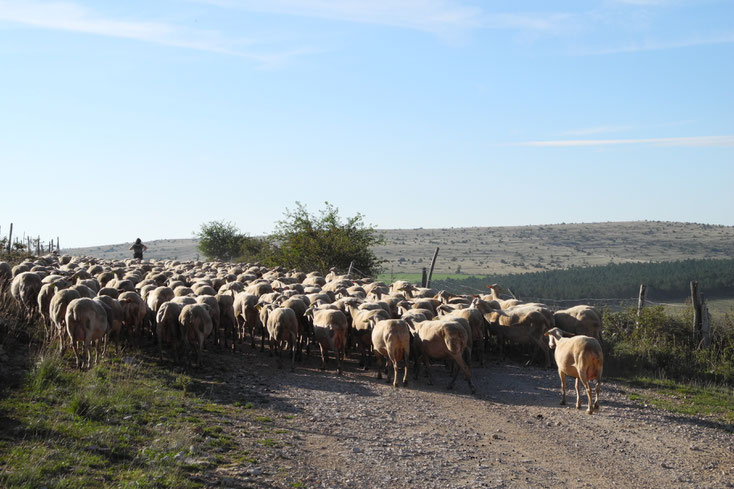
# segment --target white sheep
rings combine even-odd
[[[372,333],[372,341],[373,347],[377,360],[377,378],[382,379],[383,360],[388,359],[392,364],[394,372],[393,386],[398,388],[398,379],[399,363],[403,361],[404,367],[403,386],[407,386],[408,376],[408,368],[410,349],[411,335],[409,327],[406,321],[399,319],[378,320],[374,316],[371,320],[373,324]]]
[[[558,367],[558,373],[561,379],[562,395],[561,405],[566,404],[566,374],[576,378],[575,387],[577,397],[576,408],[581,409],[581,401],[579,389],[579,382],[583,383],[588,397],[588,414],[592,414],[594,410],[599,410],[599,394],[601,390],[601,379],[603,367],[603,354],[601,346],[597,339],[582,335],[570,337],[564,337],[565,332],[558,328],[554,328],[545,333],[548,338],[550,348],[555,350],[554,356]],[[588,381],[596,379],[596,399],[592,404],[592,393]]]

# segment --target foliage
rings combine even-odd
[[[208,260],[231,261],[235,259],[251,259],[256,260],[265,245],[263,241],[244,234],[232,223],[224,221],[211,221],[201,225],[200,231],[195,234],[199,241],[197,247],[203,256]]]
[[[338,209],[327,202],[317,216],[310,214],[303,204],[296,202],[296,210],[286,209],[283,220],[278,221],[274,232],[269,238],[271,245],[264,262],[272,267],[277,265],[301,270],[327,272],[333,267],[345,272],[353,260],[355,268],[364,275],[372,276],[380,272],[382,260],[377,259],[371,248],[383,242],[374,227],[365,225],[361,213],[343,220],[339,215]]]
[[[605,370],[619,374],[649,375],[682,380],[694,380],[734,385],[734,319],[729,314],[712,323],[712,345],[708,348],[699,347],[700,339],[695,337],[692,328],[692,308],[688,308],[681,314],[667,314],[662,306],[645,307],[639,319],[635,307],[621,312],[604,311]]]
[[[628,263],[521,274],[493,275],[460,279],[448,279],[434,282],[435,287],[464,294],[468,289],[485,292],[487,284],[498,283],[504,287],[510,289],[522,299],[571,299],[594,298],[603,299],[620,298],[627,299],[637,297],[640,284],[648,284],[648,296],[663,299],[681,298],[690,294],[690,281],[697,280],[701,283],[707,297],[722,296],[731,296],[734,292],[734,259],[702,259],[655,263]]]

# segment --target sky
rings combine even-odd
[[[316,215],[328,200],[344,217],[362,213],[365,223],[382,229],[520,225],[584,222],[659,220],[734,225],[734,2],[710,0],[469,1],[465,0],[156,0],[98,1],[0,0],[0,237],[14,224],[14,233],[60,239],[63,248],[192,236],[204,222],[224,219],[252,236],[267,234],[298,201]]]

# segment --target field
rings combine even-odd
[[[691,223],[648,221],[620,222],[542,225],[538,226],[448,228],[434,229],[387,229],[378,231],[384,236],[385,244],[375,249],[376,255],[385,261],[382,279],[409,279],[419,281],[422,267],[428,268],[436,246],[440,249],[434,273],[434,278],[459,277],[470,275],[519,273],[615,263],[661,261],[695,258],[734,258],[734,227]],[[144,242],[149,246],[146,258],[189,260],[197,259],[196,239],[163,239]],[[66,253],[118,259],[131,257],[130,243],[123,243],[61,250]]]

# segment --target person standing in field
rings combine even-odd
[[[143,251],[147,250],[149,248],[142,243],[140,238],[137,238],[135,242],[129,249],[133,251],[133,258],[141,259],[142,261],[143,257]]]

